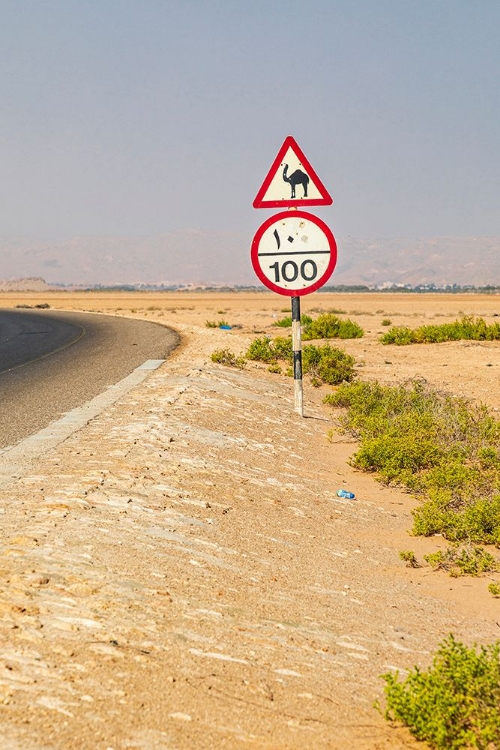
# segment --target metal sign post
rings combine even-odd
[[[302,354],[301,331],[300,308],[300,297],[294,295],[291,299],[292,325],[293,366],[294,378],[294,407],[298,414],[303,418],[303,393],[302,370]]]

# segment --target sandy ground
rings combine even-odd
[[[52,307],[139,317],[171,326],[180,332],[183,344],[165,364],[138,387],[0,490],[2,537],[0,547],[0,691],[2,747],[16,749],[121,750],[125,748],[421,748],[404,729],[390,727],[372,707],[383,695],[382,672],[427,665],[435,648],[450,631],[466,643],[495,641],[500,635],[500,603],[486,591],[490,579],[454,579],[426,568],[406,569],[397,552],[410,548],[419,556],[442,547],[442,538],[419,539],[408,536],[414,499],[352,469],[347,461],[357,446],[338,433],[330,443],[326,438],[336,416],[321,401],[329,389],[304,385],[305,418],[293,412],[293,381],[252,363],[241,371],[212,364],[209,354],[220,347],[242,354],[255,335],[281,333],[272,324],[289,312],[289,299],[268,293],[6,294],[0,296],[0,307],[48,302]],[[419,375],[440,388],[500,408],[500,343],[466,342],[391,348],[378,343],[383,319],[412,326],[455,319],[462,314],[480,315],[492,323],[500,314],[500,297],[463,295],[313,295],[302,299],[302,313],[334,310],[357,321],[367,332],[363,339],[339,343],[357,359],[360,377],[394,383]],[[339,500],[334,493],[341,486],[356,492],[356,501]],[[229,331],[206,327],[207,320],[232,324]]]

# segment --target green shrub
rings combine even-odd
[[[342,350],[331,347],[328,343],[322,346],[305,345],[303,349],[303,372],[311,375],[313,379],[332,385],[337,385],[343,382],[348,382],[354,379],[354,367],[355,361],[353,357]]]
[[[354,368],[355,361],[353,357],[342,350],[332,347],[328,344],[318,346],[309,344],[303,347],[302,356],[303,374],[310,374],[315,384],[324,383],[334,385],[351,380],[355,377]],[[293,374],[291,367],[293,363],[293,349],[292,338],[277,338],[273,340],[268,337],[264,337],[253,340],[246,353],[246,359],[261,361],[270,365],[279,361],[284,361],[290,366],[286,371],[287,376]]]
[[[335,338],[346,339],[361,338],[364,334],[363,329],[355,322],[349,319],[343,320],[331,313],[326,313],[304,326],[303,336],[304,340],[320,339],[330,339]]]
[[[273,340],[269,337],[262,337],[254,340],[250,345],[246,353],[246,358],[250,360],[261,361],[267,363],[275,362],[280,359],[284,359],[291,362],[293,354],[292,343],[291,337],[286,339],[282,338],[277,338]]]
[[[393,323],[392,322],[389,318],[385,318],[381,321],[381,325],[384,326],[389,326]]]
[[[384,716],[391,721],[401,721],[417,739],[425,741],[438,750],[458,750],[465,747],[491,750],[500,746],[500,644],[469,648],[450,635],[440,646],[428,671],[422,671],[416,666],[401,683],[398,672],[384,674],[386,705]]]
[[[491,554],[482,548],[478,546],[453,544],[444,551],[438,551],[424,556],[425,561],[429,563],[435,570],[440,569],[446,570],[454,577],[465,575],[477,576],[489,572],[495,572],[499,570],[499,561]]]
[[[490,583],[488,587],[488,591],[496,598],[500,598],[500,586],[497,581]]]
[[[239,369],[243,369],[246,365],[246,361],[244,357],[238,357],[232,352],[228,349],[220,349],[213,352],[210,359],[214,362],[227,366],[235,367]]]
[[[404,551],[400,551],[399,554],[400,559],[406,562],[406,566],[412,568],[418,568],[422,566],[418,561],[413,551],[409,550]]]
[[[343,384],[325,399],[329,404],[346,410],[339,420],[340,427],[359,439],[359,448],[350,461],[361,470],[377,473],[381,481],[402,486],[421,497],[422,504],[413,511],[414,520],[413,533],[425,536],[440,533],[449,540],[500,545],[500,424],[485,407],[433,391],[422,380],[399,386],[383,386],[378,383],[359,382]]]
[[[282,372],[282,367],[277,363],[274,363],[270,364],[268,368],[267,368],[269,372],[277,374],[281,374]]]
[[[455,508],[449,500],[449,494],[442,492],[441,496],[437,493],[433,493],[433,497],[424,501],[421,505],[413,511],[414,522],[413,533],[417,535],[429,536],[440,533],[448,540],[500,545],[500,495],[489,498],[463,498],[463,505]],[[469,487],[469,495],[473,493],[475,487]]]
[[[408,327],[404,326],[395,326],[384,334],[380,339],[382,344],[386,344],[407,345],[415,343],[412,330]]]
[[[277,321],[273,323],[274,326],[287,328],[292,327],[292,317],[288,316]],[[312,322],[312,318],[306,314],[301,316],[301,325],[304,326],[309,324]]]
[[[225,326],[230,325],[224,320],[220,320],[217,322],[213,321],[209,321],[207,320],[205,324],[207,328],[218,328],[222,326]]]
[[[266,362],[270,363],[276,361],[278,357],[274,348],[274,343],[270,337],[256,338],[250,345],[246,353],[246,359]]]
[[[463,316],[460,320],[450,323],[439,325],[427,325],[414,329],[403,326],[393,328],[385,333],[380,340],[383,344],[407,345],[417,343],[441,343],[446,341],[467,340],[500,340],[500,324],[496,322],[488,326],[482,318],[470,316]]]

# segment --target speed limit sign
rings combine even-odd
[[[337,248],[335,239],[329,227],[316,216],[301,210],[293,210],[279,213],[269,218],[258,230],[252,242],[251,257],[253,268],[260,281],[269,289],[282,295],[293,297],[305,295],[315,291],[325,284],[333,272],[337,261]]]

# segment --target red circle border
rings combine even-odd
[[[336,266],[337,260],[337,246],[335,238],[329,227],[320,219],[316,216],[305,211],[299,210],[281,212],[270,217],[260,226],[256,233],[252,242],[251,251],[251,260],[253,268],[258,278],[268,289],[282,295],[291,297],[298,296],[304,296],[318,290],[326,283],[331,276]],[[303,218],[315,224],[323,231],[327,238],[330,249],[330,260],[327,268],[324,274],[313,284],[309,287],[298,290],[288,290],[278,286],[269,280],[263,273],[260,266],[258,256],[258,251],[260,242],[265,231],[273,224],[287,218],[294,218],[296,217]]]

